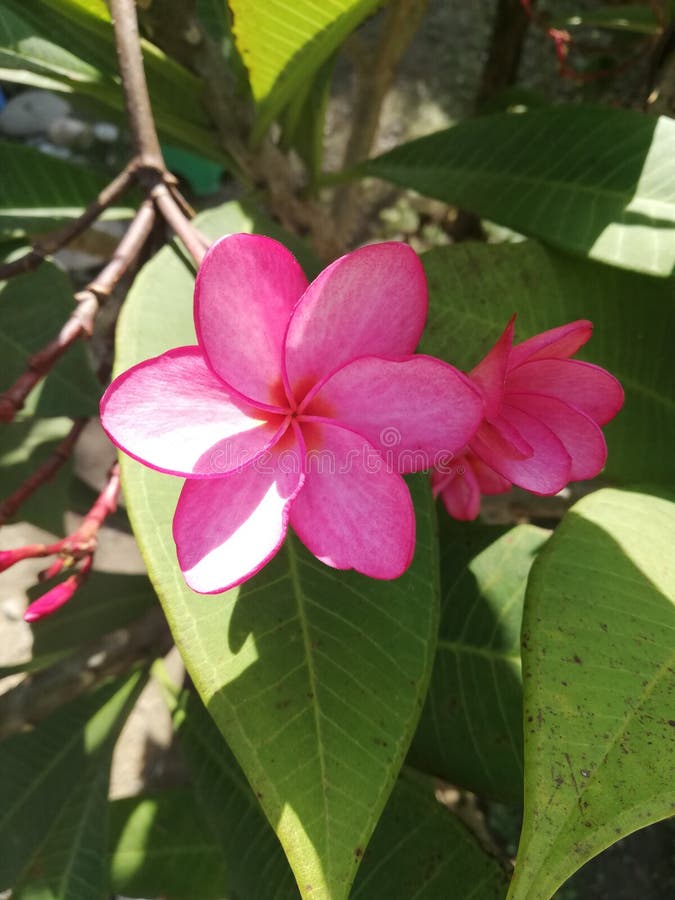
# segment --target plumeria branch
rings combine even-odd
[[[4,525],[19,509],[37,489],[52,479],[69,458],[88,420],[84,417],[74,421],[70,431],[49,456],[14,492],[0,502],[0,526]]]
[[[146,200],[141,205],[112,258],[95,279],[75,295],[77,306],[57,336],[27,360],[26,369],[12,386],[0,396],[0,422],[11,422],[23,406],[30,392],[47,374],[73,343],[83,336],[90,337],[93,331],[94,321],[100,306],[110,294],[120,279],[137,258],[154,225],[156,214],[152,201]]]
[[[80,525],[73,533],[52,544],[35,544],[0,552],[0,572],[26,559],[57,557],[41,575],[41,580],[47,580],[60,574],[65,570],[72,570],[72,574],[32,603],[24,614],[24,619],[31,623],[51,613],[69,600],[89,575],[97,545],[100,527],[108,516],[116,510],[120,487],[119,463],[115,463],[110,470],[106,484]]]
[[[65,246],[82,233],[100,217],[104,211],[114,203],[127,191],[134,181],[137,164],[135,160],[125,167],[99,194],[78,218],[68,223],[64,226],[38,239],[27,253],[12,261],[0,265],[0,281],[28,272],[38,267],[47,257]]]

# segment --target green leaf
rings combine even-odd
[[[594,336],[578,355],[609,370],[621,381],[626,393],[624,409],[604,429],[609,449],[605,476],[626,483],[672,484],[675,480],[675,457],[671,451],[675,440],[675,370],[670,362],[669,335],[675,331],[675,308],[672,303],[672,282],[632,274],[567,257],[530,242],[498,245],[463,244],[431,251],[422,256],[430,286],[430,313],[421,351],[444,358],[467,371],[477,364],[500,335],[513,313],[517,311],[516,338],[518,342],[546,329],[583,317],[594,322]]]
[[[403,771],[367,850],[354,887],[353,900],[464,900],[499,900],[506,896],[508,878],[495,858],[485,852],[464,825],[435,798],[432,781],[410,770]]]
[[[71,430],[72,420],[62,417],[49,419],[29,418],[3,425],[0,429],[0,501],[15,491],[50,455]],[[68,460],[50,481],[42,486],[19,507],[14,519],[32,523],[52,533],[61,533],[63,526],[63,517],[68,504],[68,494],[71,475],[71,466]]]
[[[99,4],[92,5],[84,0],[34,0],[29,5],[17,0],[4,0],[0,15],[0,62],[4,78],[59,90],[72,91],[96,100],[115,113],[123,113],[124,109],[112,28],[109,16]],[[143,60],[157,126],[163,136],[219,161],[223,158],[202,103],[202,81],[147,41],[142,40]]]
[[[173,900],[220,900],[228,895],[227,865],[222,849],[204,822],[203,812],[191,789],[177,788],[152,794],[112,801],[109,808],[109,865],[111,890],[128,897],[163,897]]]
[[[525,729],[525,817],[510,900],[545,900],[582,864],[621,837],[673,813],[675,805],[672,774],[675,769],[675,729],[672,718],[673,633],[675,629],[675,503],[645,494],[606,489],[585,497],[571,509],[535,563],[529,580],[523,629]]]
[[[293,900],[298,897],[298,889],[279,842],[262,812],[259,802],[218,729],[197,696],[184,696],[175,716],[182,749],[194,782],[194,796],[217,844],[227,871],[227,890],[224,894],[244,897],[253,895],[262,896],[267,885],[275,885],[274,900]]]
[[[308,82],[304,91],[298,92],[286,109],[282,125],[284,146],[294,148],[307,167],[311,185],[315,185],[320,174],[322,165],[325,119],[336,56],[332,56],[322,65],[313,78]]]
[[[292,5],[278,0],[229,0],[234,16],[233,32],[238,49],[249,72],[252,91],[258,106],[258,116],[253,135],[254,140],[259,139],[281,110],[310,83],[324,62],[337,50],[348,35],[368,16],[376,10],[383,0],[333,0],[328,4],[320,4],[310,0],[296,0]]]
[[[442,608],[438,647],[427,701],[408,758],[413,766],[478,794],[503,801],[519,803],[522,798],[522,691],[520,641],[523,603],[528,574],[537,553],[550,534],[545,530],[524,524],[512,529],[455,522],[443,513],[440,524]]]
[[[0,379],[0,391],[8,389],[25,370],[28,357],[56,337],[73,310],[73,288],[66,274],[54,264],[45,262],[34,272],[18,276],[0,284],[0,356],[3,364]],[[77,342],[64,355],[42,382],[30,394],[23,413],[47,417],[96,415],[101,388],[95,377],[82,342]]]
[[[663,33],[664,27],[656,16],[654,8],[650,5],[622,4],[613,5],[580,12],[574,15],[556,16],[550,21],[550,28],[563,29],[579,27],[594,28],[599,28],[657,36]]]
[[[36,853],[51,839],[60,844],[61,836],[54,833],[61,812],[81,783],[108,760],[119,732],[142,687],[144,679],[139,671],[121,680],[110,681],[89,694],[81,696],[61,708],[29,732],[13,736],[0,743],[0,840],[3,850],[0,860],[0,885],[3,889],[12,886],[26,865],[32,864]],[[79,851],[86,847],[75,842],[65,843],[74,850],[74,855],[68,850],[68,860],[61,859],[68,866],[80,865]],[[70,831],[72,825],[71,810],[61,824]],[[66,874],[58,863],[50,873]]]
[[[97,767],[85,774],[54,820],[47,839],[26,868],[11,893],[15,900],[104,900],[108,878],[106,863],[108,788],[113,748],[111,744],[105,758],[99,759]]]
[[[58,653],[67,653],[112,631],[125,627],[136,620],[154,606],[157,601],[156,595],[147,577],[143,575],[133,575],[94,571],[68,604],[56,613],[32,624],[33,640],[32,661]],[[41,586],[36,593],[44,592]]]
[[[0,141],[0,171],[4,172],[0,183],[0,234],[18,235],[43,231],[59,223],[77,216],[97,196],[109,179],[89,168],[52,157],[33,148],[18,144]],[[115,207],[108,214],[117,217],[131,216],[132,210],[126,207]]]
[[[217,597],[197,596],[187,588],[176,562],[170,527],[181,483],[123,458],[122,467],[130,519],[179,648],[201,696],[246,773],[285,848],[303,894],[334,899],[346,898],[359,861],[355,848],[365,846],[392,787],[419,716],[430,673],[436,636],[438,596],[435,515],[426,477],[411,480],[418,516],[417,554],[409,572],[393,583],[371,580],[351,572],[338,572],[321,564],[292,537],[263,572],[240,587]],[[117,372],[166,349],[195,341],[189,277],[168,279],[168,253],[162,252],[143,269],[127,300],[119,323]]]
[[[570,251],[613,265],[654,275],[668,276],[675,266],[675,171],[670,163],[675,155],[675,121],[667,117],[655,118],[634,111],[574,105],[535,109],[519,114],[502,114],[480,117],[398,147],[357,167],[352,174],[379,177],[453,204],[461,205],[480,215]]]

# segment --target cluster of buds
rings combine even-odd
[[[78,528],[71,534],[51,544],[35,544],[8,550],[0,551],[0,573],[19,562],[28,559],[55,557],[49,566],[39,574],[39,581],[46,581],[64,573],[69,573],[67,577],[28,606],[24,614],[25,621],[34,622],[52,613],[69,601],[88,576],[92,567],[94,554],[97,547],[99,529],[107,516],[115,511],[120,489],[119,465],[115,462],[109,473],[107,483]]]

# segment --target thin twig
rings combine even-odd
[[[0,265],[0,280],[5,280],[38,267],[45,257],[54,253],[87,229],[110,206],[129,188],[133,181],[137,165],[136,161],[132,161],[101,191],[97,197],[83,212],[79,217],[60,228],[36,240],[32,249],[22,256],[12,261]]]
[[[100,305],[108,296],[139,253],[152,229],[155,219],[155,210],[151,201],[147,200],[142,204],[120,242],[114,256],[94,280],[74,296],[78,305],[57,336],[40,350],[28,359],[26,369],[12,386],[0,395],[0,422],[11,422],[24,404],[29,393],[46,375],[71,345],[81,337],[90,337],[93,330],[94,320]]]
[[[161,171],[165,168],[153,117],[144,69],[134,0],[110,0],[110,9],[114,30],[116,47],[128,122],[136,157],[142,165]]]
[[[349,138],[343,162],[343,168],[348,168],[368,157],[378,129],[383,102],[394,80],[396,69],[412,38],[427,6],[427,0],[394,0],[387,9],[375,49],[372,54],[365,54],[357,67],[358,89],[352,118],[354,123]],[[336,232],[342,242],[348,244],[354,228],[355,211],[358,187],[351,182],[340,186],[336,192],[333,207]]]
[[[159,211],[167,223],[183,242],[196,264],[200,264],[208,247],[208,242],[194,227],[182,211],[173,196],[167,184],[160,183],[153,188],[150,193]]]
[[[0,526],[6,523],[19,509],[26,500],[42,485],[51,480],[68,459],[88,420],[84,417],[74,421],[72,428],[66,436],[40,466],[26,478],[24,482],[10,495],[0,502]]]

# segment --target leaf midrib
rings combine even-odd
[[[298,569],[297,560],[292,540],[287,537],[286,544],[286,549],[289,562],[289,571],[290,579],[296,601],[303,640],[311,693],[312,693],[311,704],[315,724],[321,780],[323,807],[323,819],[326,844],[325,848],[326,870],[324,874],[324,880],[326,884],[330,884],[330,876],[331,856],[329,850],[330,837],[327,786],[326,763],[322,736],[321,713],[318,696],[318,681],[314,665],[306,604]]]

